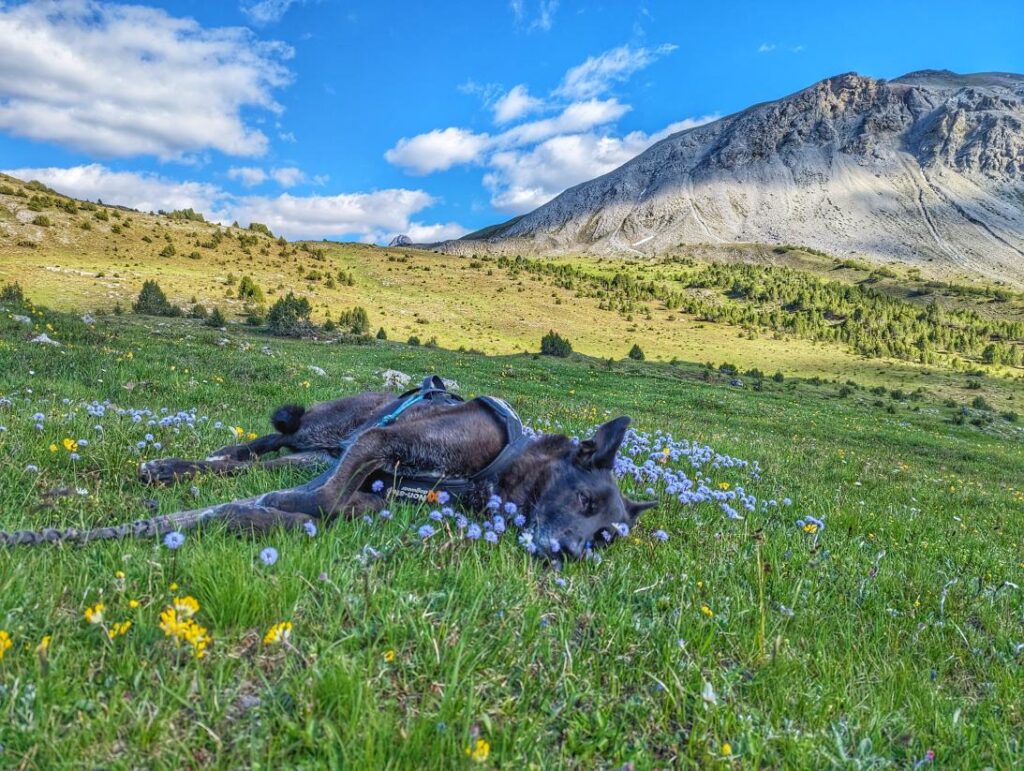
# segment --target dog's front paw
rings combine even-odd
[[[148,485],[169,485],[197,474],[197,469],[194,463],[176,458],[164,458],[144,462],[139,465],[138,474],[141,482]]]

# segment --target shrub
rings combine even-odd
[[[217,328],[224,327],[227,323],[225,318],[219,307],[215,307],[204,323],[207,326]]]
[[[291,291],[286,296],[277,300],[271,308],[267,317],[267,325],[270,332],[277,335],[290,336],[300,336],[311,329],[310,319],[311,305],[307,299],[295,296]]]
[[[412,335],[407,339],[407,344],[411,346],[420,346],[420,339],[416,335]]]
[[[641,361],[645,360],[645,355],[643,351],[638,344],[634,344],[628,353],[628,357],[633,360],[637,361]]]
[[[383,327],[378,329],[376,335],[376,339],[381,340],[387,340],[387,335]]]
[[[370,327],[367,313],[364,308],[358,306],[352,309],[342,312],[339,316],[338,323],[343,327],[353,334],[360,335],[365,335],[369,333]]]
[[[551,356],[565,358],[571,355],[573,351],[572,347],[569,341],[557,333],[552,330],[549,333],[543,336],[541,342],[541,354]]]
[[[264,298],[262,289],[248,276],[243,276],[238,286],[237,295],[239,299],[250,300],[256,303],[262,303]]]
[[[38,215],[32,220],[32,224],[43,227],[48,227],[52,225],[52,222],[48,216],[44,215]]]
[[[181,309],[170,304],[165,294],[155,280],[146,280],[136,301],[133,305],[134,312],[141,314],[159,316],[183,316]]]
[[[972,401],[971,405],[974,409],[978,410],[987,411],[991,411],[992,408],[985,398],[979,395],[975,397]]]
[[[256,222],[251,222],[248,227],[250,231],[268,236],[273,238],[273,233],[267,225]]]
[[[172,257],[176,254],[176,250],[173,243],[168,243],[164,248],[159,254],[159,256],[166,258]]]
[[[189,313],[189,317],[195,319],[206,319],[208,316],[208,311],[202,304],[194,303]]]
[[[0,291],[0,302],[13,304],[21,306],[26,302],[23,290],[18,282],[12,282],[4,286]]]
[[[172,219],[199,222],[205,222],[204,215],[189,208],[185,209],[173,210],[167,216]]]
[[[773,375],[772,379],[774,382],[779,383],[784,382],[784,375],[779,370]]]

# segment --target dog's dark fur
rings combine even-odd
[[[115,527],[84,532],[51,530],[38,533],[0,534],[0,543],[18,544],[156,534],[219,518],[236,530],[260,530],[275,526],[300,527],[309,521],[327,522],[383,509],[386,498],[360,490],[370,474],[388,467],[431,472],[444,477],[467,477],[486,467],[503,450],[505,429],[486,406],[478,400],[455,404],[420,402],[403,413],[397,422],[382,428],[374,424],[394,405],[393,395],[369,392],[308,407],[284,406],[271,417],[277,431],[248,443],[225,447],[201,462],[170,458],[142,463],[139,477],[148,484],[168,484],[202,473],[233,474],[254,466],[271,468],[287,465],[315,466],[333,462],[332,467],[306,484],[249,499]],[[590,542],[604,542],[617,522],[632,526],[640,513],[655,504],[630,502],[620,492],[611,471],[630,418],[622,416],[599,427],[593,437],[576,444],[565,436],[545,435],[532,440],[496,482],[495,493],[516,504],[527,518],[526,526],[541,553],[580,556]],[[347,451],[335,460],[341,443],[368,425],[374,426],[360,433]],[[282,451],[286,454],[267,459],[268,455]]]

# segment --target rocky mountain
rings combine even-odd
[[[545,205],[514,221],[480,231],[490,245],[541,252],[582,250],[603,254],[657,254],[686,243],[800,243],[832,253],[925,264],[941,271],[980,275],[1024,285],[1024,75],[997,73],[961,75],[946,71],[919,71],[888,81],[851,73],[829,78],[797,93],[670,136],[612,172],[569,189]]]

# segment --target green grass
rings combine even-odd
[[[1024,463],[1019,430],[998,420],[986,429],[949,424],[954,411],[933,400],[899,401],[857,390],[840,399],[837,385],[791,381],[741,389],[696,367],[463,354],[389,344],[359,347],[266,338],[233,328],[226,334],[183,320],[105,318],[92,330],[75,318],[40,310],[33,330],[0,313],[0,392],[13,402],[0,410],[0,528],[95,524],[145,517],[148,498],[164,513],[297,483],[302,475],[260,472],[154,491],[135,481],[135,444],[149,430],[164,446],[143,455],[198,456],[232,440],[214,421],[261,432],[272,407],[380,387],[380,371],[437,372],[458,380],[466,394],[492,393],[507,397],[528,421],[552,420],[569,432],[584,431],[610,414],[629,413],[642,431],[664,430],[763,466],[760,482],[740,470],[705,470],[714,484],[742,485],[761,499],[790,497],[794,503],[731,522],[712,503],[686,508],[664,496],[629,538],[605,551],[603,562],[570,564],[559,574],[532,560],[508,536],[496,547],[469,544],[443,532],[420,545],[413,534],[426,512],[402,508],[390,524],[341,523],[315,537],[281,533],[253,541],[213,530],[191,535],[178,553],[148,541],[0,552],[0,625],[14,642],[0,663],[0,765],[12,767],[96,766],[451,767],[474,765],[463,752],[479,736],[490,744],[487,767],[741,767],[911,766],[931,749],[942,766],[1020,767],[1023,615],[1024,568]],[[214,642],[200,661],[181,654],[156,626],[173,582],[196,600]],[[211,419],[178,434],[115,416],[89,417],[81,404],[96,399],[136,408],[194,409]],[[84,620],[83,610],[104,601],[107,621],[133,620],[132,630],[112,641]],[[270,625],[293,621],[292,648],[262,645]],[[793,523],[807,513],[828,523],[816,542]],[[60,350],[26,342],[49,324]],[[88,438],[77,463],[60,444],[64,438]],[[270,544],[282,555],[273,568],[260,564],[257,553]],[[34,651],[43,635],[52,635],[46,667]],[[360,559],[366,544],[388,554],[381,561]],[[671,535],[663,545],[650,535],[658,527]],[[44,430],[34,429],[34,412],[45,413]]]

